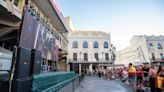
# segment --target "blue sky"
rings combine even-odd
[[[100,31],[109,32],[111,33],[112,43],[116,46],[117,50],[119,50],[124,48],[129,45],[129,41],[132,36],[135,35],[164,35],[164,0],[58,0],[58,2],[64,16],[70,16],[73,22],[75,29],[94,30]]]

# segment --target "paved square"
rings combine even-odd
[[[123,83],[119,81],[113,80],[106,80],[101,78],[95,77],[86,76],[79,87],[74,91],[77,92],[132,92],[132,89]]]

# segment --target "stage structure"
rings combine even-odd
[[[52,66],[56,66],[52,64],[58,64],[59,58],[59,52],[61,45],[60,46],[62,36],[63,33],[67,33],[69,30],[63,19],[64,19],[62,15],[57,8],[53,0],[27,0],[23,10],[21,23],[17,30],[17,34],[16,41],[11,54],[13,54],[12,57],[11,70],[9,70],[9,79],[7,79],[3,85],[7,85],[4,87],[0,85],[0,89],[2,88],[4,92],[31,92],[32,90],[33,84],[33,75],[38,75],[42,72],[42,68],[43,62],[51,62]],[[45,13],[45,11],[50,13],[49,14]],[[43,4],[44,2],[44,7],[40,4]],[[47,10],[42,10],[45,9]]]

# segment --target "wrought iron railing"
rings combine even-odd
[[[77,60],[69,59],[68,62],[101,62],[99,63],[103,62],[107,62],[112,63],[113,61],[111,59],[107,60],[103,59],[95,60],[85,60],[79,59]]]

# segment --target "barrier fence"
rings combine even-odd
[[[80,86],[80,82],[83,80],[84,76],[83,73],[82,75],[78,75],[72,78],[58,84],[51,87],[47,89],[42,91],[43,92],[74,92],[75,89]]]

